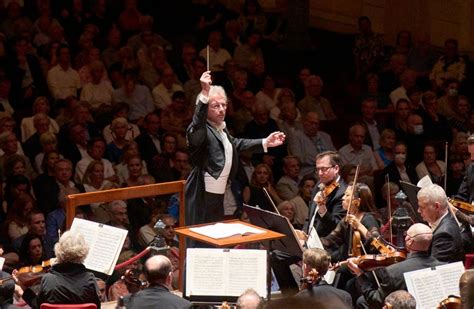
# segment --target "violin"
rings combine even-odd
[[[471,204],[466,202],[450,198],[448,198],[448,202],[449,202],[455,207],[461,210],[463,210],[469,213],[474,214],[474,205]]]
[[[399,259],[395,261],[398,262],[402,261],[406,259],[406,253],[398,250],[392,246],[388,245],[385,244],[383,238],[380,237],[372,239],[371,244],[374,248],[378,250],[382,255],[385,255],[391,258],[397,259]]]
[[[400,261],[400,257],[396,256],[390,256],[379,254],[369,254],[365,255],[358,256],[354,261],[356,265],[357,264],[360,269],[366,271],[371,271],[377,268],[389,266]],[[330,268],[332,270],[336,270],[342,266],[348,263],[347,259],[346,261],[342,261],[337,263]]]
[[[43,262],[39,265],[32,265],[19,268],[16,272],[17,277],[19,282],[24,286],[28,287],[33,285],[40,280],[43,274],[49,271],[51,267],[55,264],[56,258],[52,258]],[[14,279],[12,275],[7,277],[0,280],[0,285],[1,287],[4,283]]]
[[[320,281],[320,279],[321,279],[317,270],[313,268],[311,271],[309,271],[307,276],[300,279],[301,287],[300,285],[300,290],[309,289]]]
[[[134,293],[147,287],[148,286],[148,282],[139,278],[132,269],[127,269],[124,274],[124,275],[121,276],[121,279],[125,281],[125,282],[129,288],[130,292]]]
[[[335,181],[330,184],[326,186],[325,186],[322,184],[319,185],[322,199],[318,201],[317,202],[318,205],[323,204],[324,204],[327,198],[333,191],[339,187],[339,183],[336,181]]]
[[[460,309],[461,307],[461,298],[458,296],[451,295],[441,301],[436,308],[439,309]]]
[[[353,231],[352,236],[352,241],[351,252],[350,256],[352,257],[361,256],[362,254],[362,249],[361,236],[360,232],[356,230],[357,231]]]

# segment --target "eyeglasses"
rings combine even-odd
[[[329,169],[333,168],[335,166],[329,166],[327,167],[316,167],[316,172],[326,173]]]
[[[214,103],[209,105],[209,108],[215,110],[219,110],[220,108],[225,109],[227,109],[228,104],[226,103],[220,103],[222,104],[216,103]]]

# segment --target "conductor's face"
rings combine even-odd
[[[227,105],[226,99],[220,96],[215,96],[217,97],[210,98],[209,103],[207,118],[211,121],[219,125],[224,121],[226,113]]]

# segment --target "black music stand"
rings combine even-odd
[[[418,203],[417,194],[418,192],[421,188],[408,182],[402,181],[400,181],[401,186],[406,195],[407,195],[409,203],[413,206],[413,210],[416,216],[417,222],[423,222],[423,221],[418,212]]]
[[[251,223],[262,228],[266,229],[286,235],[284,238],[273,240],[271,249],[276,249],[288,253],[288,254],[302,258],[303,248],[298,239],[293,227],[287,218],[273,212],[265,210],[245,204],[244,203],[243,209],[247,214]]]

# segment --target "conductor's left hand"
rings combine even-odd
[[[272,133],[266,138],[267,147],[276,147],[282,145],[284,142],[286,137],[284,133],[282,132],[277,131]]]

